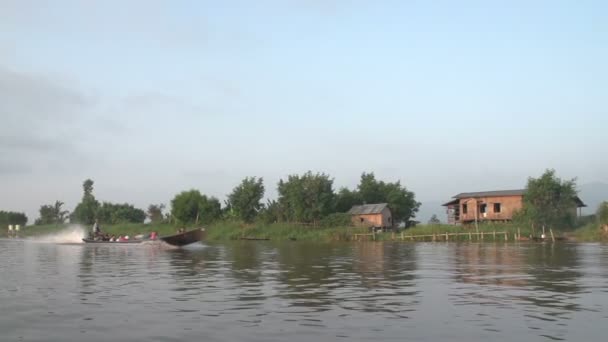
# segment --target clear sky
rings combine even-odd
[[[62,200],[71,211],[80,199],[84,178],[95,180],[95,195],[100,200],[132,203],[145,209],[149,203],[167,203],[179,191],[195,188],[223,199],[244,176],[264,177],[269,198],[276,196],[276,183],[281,177],[309,170],[330,173],[338,186],[355,187],[362,171],[372,171],[384,181],[401,180],[421,201],[444,200],[459,192],[524,187],[528,176],[538,176],[547,168],[554,168],[561,178],[578,177],[578,183],[608,182],[608,1],[347,1],[333,0],[265,1],[62,1],[0,0],[0,209],[26,211],[32,223],[40,205]]]

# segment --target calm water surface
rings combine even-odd
[[[0,341],[331,341],[553,341],[606,341],[608,334],[608,246],[596,244],[434,244],[384,243],[332,244],[247,242],[203,245],[183,250],[167,250],[152,246],[105,246],[46,243],[0,239]]]

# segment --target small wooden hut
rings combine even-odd
[[[366,204],[353,206],[348,212],[351,216],[352,221],[354,225],[359,226],[387,229],[388,228],[392,228],[393,224],[390,208],[389,208],[387,203],[380,203],[378,204]]]

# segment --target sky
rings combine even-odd
[[[177,1],[144,0],[66,1],[0,0],[0,209],[26,212],[33,223],[40,205],[62,200],[70,211],[81,200],[83,180],[93,178],[98,200],[132,204],[145,209],[150,203],[169,203],[176,193],[193,188],[222,200],[246,176],[264,177],[268,198],[276,198],[276,182],[288,175],[310,171],[329,173],[336,187],[356,187],[362,172],[374,172],[379,180],[400,181],[422,201],[443,201],[460,192],[523,188],[528,177],[539,177],[545,169],[553,168],[562,179],[577,178],[579,184],[608,181],[608,1],[351,1],[341,0]]]

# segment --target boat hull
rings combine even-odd
[[[161,237],[159,239],[164,242],[171,245],[176,246],[183,246],[198,242],[202,240],[205,236],[205,232],[204,228],[198,228],[186,232],[173,235],[169,236]]]

